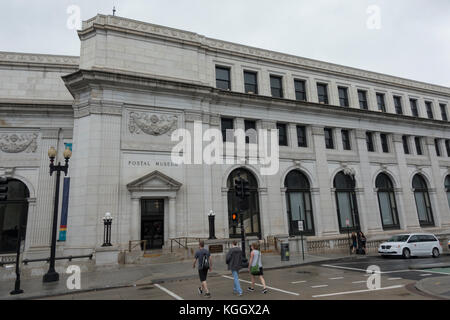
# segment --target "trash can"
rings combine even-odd
[[[281,261],[289,261],[289,255],[290,257],[289,248],[289,243],[287,242],[285,243],[281,243]]]

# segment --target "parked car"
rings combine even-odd
[[[403,234],[392,236],[388,241],[381,243],[378,249],[378,253],[382,256],[400,255],[405,258],[409,258],[412,256],[432,256],[435,258],[439,257],[443,250],[439,241],[435,235],[431,234],[421,234],[416,233],[412,234]]]

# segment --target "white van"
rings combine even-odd
[[[439,241],[435,235],[431,234],[418,234],[404,234],[392,236],[388,241],[381,243],[378,249],[378,253],[382,256],[401,255],[405,258],[409,258],[412,256],[432,256],[435,258],[439,257],[443,250]]]

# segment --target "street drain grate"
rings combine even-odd
[[[150,290],[155,288],[152,286],[148,287],[143,287],[137,289],[139,290]]]

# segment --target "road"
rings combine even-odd
[[[244,290],[244,294],[241,298],[232,294],[233,282],[231,275],[217,275],[208,278],[208,284],[212,295],[209,299],[216,300],[316,300],[324,299],[343,300],[385,300],[394,299],[430,300],[434,298],[419,291],[414,287],[416,281],[429,277],[435,277],[450,276],[450,269],[443,268],[434,270],[412,270],[408,268],[412,265],[450,262],[450,256],[446,255],[438,259],[428,258],[415,258],[407,260],[395,258],[368,257],[362,256],[355,259],[346,259],[324,263],[315,263],[298,267],[272,270],[265,270],[265,277],[269,291],[266,295],[262,293],[259,285],[254,292],[247,292],[250,278],[248,272],[240,275],[241,285]],[[148,285],[74,294],[45,298],[49,299],[73,299],[77,300],[96,299],[121,300],[165,300],[169,299],[184,300],[197,300],[208,299],[197,294],[198,280],[194,279],[177,280]],[[376,265],[380,268],[381,285],[379,289],[372,290],[367,288],[367,279],[372,276],[366,272],[367,267]]]

